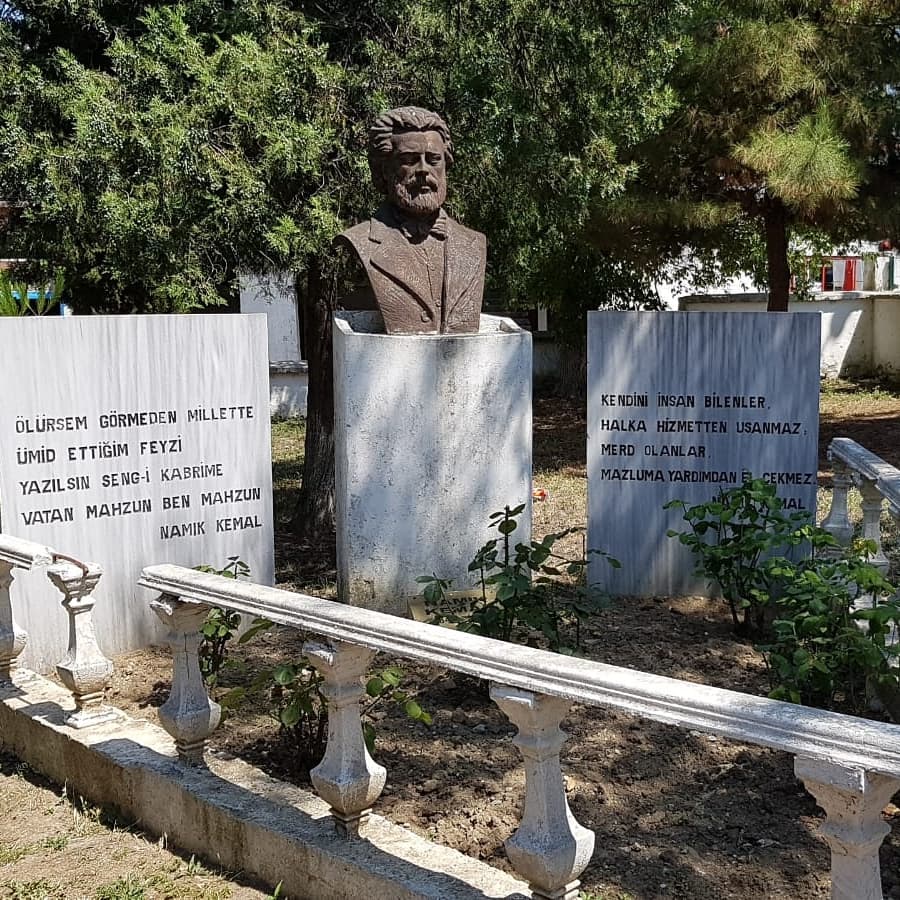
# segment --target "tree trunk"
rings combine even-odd
[[[767,311],[788,311],[790,282],[790,269],[788,260],[787,211],[783,203],[778,199],[770,198],[763,212],[764,220],[769,289]]]
[[[565,343],[559,343],[560,366],[557,384],[560,395],[572,401],[583,405],[586,401],[587,387],[587,362],[586,339],[585,343],[577,348]]]
[[[302,311],[308,368],[308,390],[304,463],[300,492],[292,523],[293,530],[298,537],[312,543],[334,540],[334,499],[335,479],[334,456],[334,413],[332,351],[332,313],[335,305],[333,285],[323,272],[321,260],[315,259],[309,269],[304,291],[298,279],[297,292]]]

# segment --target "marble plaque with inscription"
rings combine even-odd
[[[249,564],[253,581],[271,584],[274,574],[267,336],[264,315],[155,315],[54,318],[0,318],[0,522],[3,532],[51,546],[54,550],[101,566],[104,573],[94,595],[98,640],[108,655],[160,640],[160,626],[148,606],[149,596],[135,584],[142,567],[155,563],[222,566],[235,555]],[[13,600],[18,620],[30,635],[22,663],[43,672],[53,667],[65,653],[68,623],[60,604],[61,597],[40,570],[16,575]]]
[[[665,312],[596,311],[588,314],[588,546],[609,552],[623,564],[614,570],[596,556],[589,566],[589,578],[618,595],[646,596],[709,593],[706,581],[694,575],[694,556],[666,531],[686,529],[680,510],[662,509],[673,498],[699,504],[752,476],[774,483],[788,510],[806,510],[814,517],[817,487],[820,317],[815,313]]]

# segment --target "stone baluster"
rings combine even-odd
[[[594,850],[595,835],[576,821],[568,805],[560,763],[560,750],[567,736],[558,728],[571,703],[565,699],[496,684],[491,687],[491,698],[518,729],[514,742],[524,757],[526,787],[524,811],[520,827],[505,843],[508,856],[516,871],[528,881],[534,897],[546,900],[573,900],[578,896],[579,876],[589,862]]]
[[[63,595],[62,604],[69,618],[69,636],[67,653],[56,669],[61,681],[73,693],[76,707],[75,712],[67,717],[66,724],[78,729],[115,720],[119,717],[116,711],[102,705],[105,690],[109,685],[113,670],[113,663],[103,655],[97,643],[91,614],[95,603],[92,593],[102,574],[100,567],[92,564],[84,568],[67,563],[50,566],[47,571],[49,579]]]
[[[853,533],[853,528],[849,517],[848,504],[848,493],[853,484],[849,468],[840,460],[830,455],[834,470],[832,498],[831,506],[828,514],[822,523],[822,528],[831,534],[840,545],[845,546],[849,544]]]
[[[12,572],[13,565],[0,559],[0,682],[11,681],[12,677],[12,670],[16,664],[16,660],[23,650],[27,641],[27,634],[16,623],[13,613],[11,601],[11,586],[14,579]]]
[[[173,652],[173,677],[170,696],[159,710],[159,718],[164,729],[174,738],[179,758],[188,764],[202,764],[206,741],[220,723],[221,707],[210,699],[200,671],[198,652],[201,639],[200,631],[210,608],[202,604],[184,602],[171,595],[163,595],[151,603],[151,607],[170,630],[169,643]]]
[[[900,787],[900,780],[869,772],[863,769],[846,767],[797,756],[795,760],[795,772],[826,813],[826,820],[820,829],[831,850],[832,900],[882,900],[879,847],[891,828],[883,821],[882,811]]]
[[[889,561],[882,549],[881,518],[884,499],[877,486],[877,482],[871,479],[860,478],[860,490],[862,497],[862,510],[863,516],[862,537],[875,543],[876,551],[870,560],[871,564],[878,568],[882,573],[886,574],[890,566]]]
[[[304,645],[304,654],[324,678],[322,692],[328,702],[328,737],[326,751],[322,761],[310,773],[312,782],[319,795],[331,806],[337,832],[347,838],[357,837],[368,818],[372,805],[382,793],[386,779],[386,770],[371,758],[364,741],[359,704],[365,693],[362,682],[374,655],[373,651],[356,645],[339,642],[328,645],[310,642]]]
[[[886,646],[893,646],[900,642],[900,630],[897,625],[892,625],[890,631],[886,636]],[[900,584],[896,584],[900,579],[896,570],[889,574],[897,588],[897,589],[890,599],[892,603],[900,605]],[[900,507],[889,501],[888,506],[888,511],[896,526],[900,528]],[[890,664],[895,667],[900,667],[900,657],[893,656],[890,660]]]

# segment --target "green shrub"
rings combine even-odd
[[[201,630],[201,641],[198,651],[201,673],[207,685],[211,687],[215,685],[218,679],[218,673],[224,664],[227,653],[227,646],[241,625],[241,616],[237,613],[214,606],[209,612]],[[226,566],[220,569],[205,564],[194,568],[199,571],[235,579],[250,577],[250,567],[237,556],[229,557]],[[259,629],[258,624],[267,627],[272,623],[262,620],[255,620],[253,631],[254,635]]]
[[[849,548],[841,548],[830,534],[813,524],[806,513],[786,514],[774,486],[755,479],[721,493],[710,502],[693,506],[674,500],[665,508],[682,508],[690,529],[682,533],[669,531],[697,555],[697,572],[719,587],[729,606],[736,630],[765,640],[756,646],[765,659],[772,698],[828,708],[839,705],[860,713],[874,697],[895,721],[900,721],[900,681],[897,664],[900,647],[892,641],[900,623],[900,608],[893,598],[894,588],[870,561],[877,547],[872,541],[859,541]],[[797,560],[782,555],[787,549],[805,547],[807,552]]]
[[[809,529],[814,555],[797,563],[775,558],[765,563],[771,579],[778,584],[777,617],[773,624],[773,640],[757,648],[764,654],[771,687],[770,697],[829,708],[839,703],[855,712],[862,712],[871,698],[876,697],[894,720],[900,721],[897,657],[900,647],[890,640],[900,621],[900,607],[892,600],[893,587],[869,561],[876,549],[873,542],[862,541],[835,556],[834,540],[820,529]]]
[[[323,677],[303,656],[297,663],[282,664],[258,673],[248,685],[237,686],[218,698],[223,709],[232,710],[241,707],[249,694],[254,695],[266,690],[269,698],[269,712],[278,724],[280,739],[302,769],[307,771],[317,765],[324,753],[327,741],[328,712],[327,701],[322,691]],[[361,710],[364,738],[371,753],[374,747],[376,734],[371,714],[380,703],[390,701],[399,704],[410,719],[431,725],[431,715],[420,707],[414,696],[400,687],[405,674],[397,667],[389,667],[368,678],[366,686],[367,701]],[[211,609],[201,630],[199,653],[201,673],[210,688],[215,686],[220,671],[226,663],[228,647],[241,625],[240,614],[216,607]],[[250,577],[250,568],[238,557],[229,557],[227,565],[220,570],[206,564],[195,568],[200,571],[235,579]],[[272,628],[274,623],[264,618],[256,618],[237,643],[246,643],[258,634]]]
[[[804,527],[810,524],[809,515],[801,512],[786,514],[775,486],[758,479],[751,479],[737,487],[721,491],[712,501],[691,506],[679,499],[665,504],[665,509],[680,508],[689,527],[685,532],[668,531],[669,537],[675,537],[694,553],[696,562],[695,574],[705,577],[712,589],[718,588],[729,607],[736,632],[751,635],[764,633],[772,586],[768,569],[760,563],[774,553],[782,554],[809,539]]]

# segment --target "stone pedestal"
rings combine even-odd
[[[531,335],[506,318],[482,316],[480,332],[469,335],[386,335],[377,312],[340,312],[335,315],[334,336],[337,558],[339,600],[405,616],[409,600],[421,593],[416,578],[427,573],[454,580],[453,589],[464,589],[474,583],[466,568],[480,545],[498,533],[488,528],[490,513],[525,503],[514,542],[530,541],[531,526],[532,456],[532,366]]]

